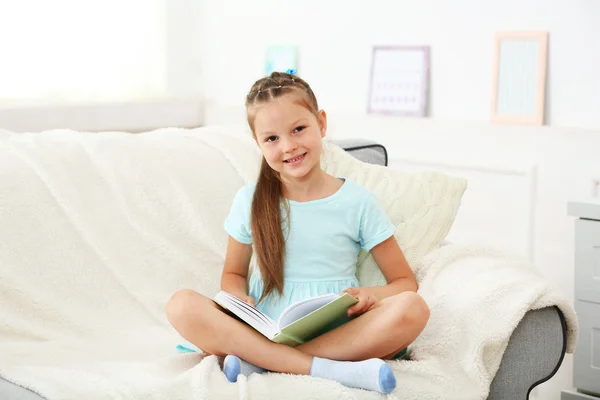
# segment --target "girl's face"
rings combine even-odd
[[[320,111],[317,117],[292,93],[278,98],[257,106],[254,122],[255,138],[269,166],[279,173],[284,180],[299,180],[309,177],[311,172],[320,168],[320,159],[322,147],[322,140],[326,132],[326,116],[324,111]]]

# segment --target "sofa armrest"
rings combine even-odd
[[[357,138],[350,139],[332,140],[332,143],[342,148],[347,152],[356,158],[364,162],[378,165],[387,166],[388,164],[388,154],[385,146],[377,142],[369,140]]]
[[[548,380],[556,373],[562,362],[566,349],[566,325],[564,317],[557,307],[547,307],[542,309],[528,311],[515,329],[510,339],[499,368],[491,384],[488,400],[501,400],[528,399],[531,391],[534,387]]]

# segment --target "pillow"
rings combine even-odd
[[[328,173],[334,176],[347,177],[369,189],[378,199],[396,227],[395,237],[413,271],[417,274],[420,262],[426,254],[439,247],[447,235],[456,217],[467,183],[465,179],[450,176],[439,172],[431,171],[412,173],[403,172],[379,165],[368,164],[357,159],[335,144],[324,140],[320,166]],[[370,253],[360,250],[357,266],[357,276],[362,286],[379,286],[387,284],[385,278]]]

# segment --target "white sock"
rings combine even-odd
[[[386,394],[392,393],[396,386],[396,380],[392,370],[386,362],[380,359],[375,358],[362,361],[353,362],[347,361],[337,361],[315,357],[313,357],[310,373],[311,376],[333,380],[343,384],[345,386],[377,391]]]
[[[224,360],[223,365],[223,371],[227,378],[231,382],[236,382],[238,375],[250,376],[253,373],[260,373],[267,372],[267,370],[247,362],[234,355],[227,355]]]

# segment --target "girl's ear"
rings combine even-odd
[[[326,135],[327,125],[327,116],[324,110],[320,110],[318,114],[318,120],[321,136],[323,139]]]

